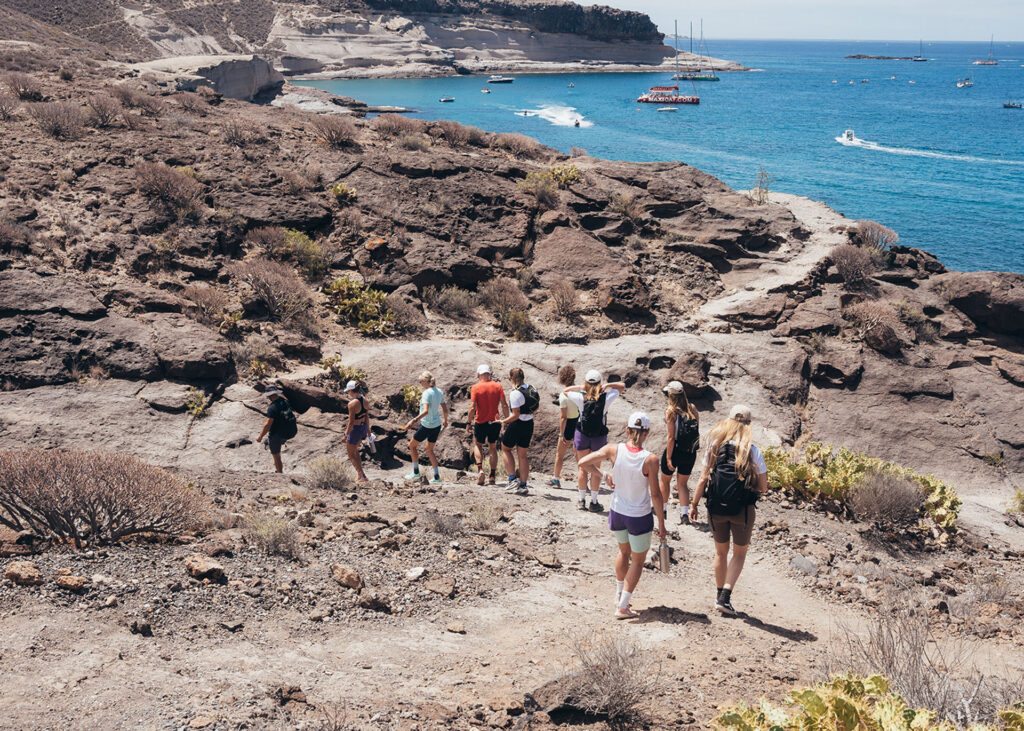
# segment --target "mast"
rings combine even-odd
[[[693,51],[692,44],[693,33],[692,24],[692,20],[689,25],[689,51],[692,56]]]
[[[675,75],[677,78],[679,73],[678,60],[678,22],[676,19],[674,22],[674,29],[675,63]]]

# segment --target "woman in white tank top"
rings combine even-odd
[[[579,463],[580,469],[600,476],[600,464],[606,459],[613,464],[608,481],[613,493],[609,515],[609,526],[617,542],[619,550],[615,562],[616,584],[616,600],[615,615],[616,619],[627,619],[639,616],[630,608],[630,600],[640,578],[647,552],[650,548],[655,516],[657,517],[659,537],[663,540],[666,535],[662,497],[658,482],[659,458],[642,447],[650,431],[650,420],[644,412],[634,412],[627,421],[627,441],[620,444],[609,444],[585,456]]]

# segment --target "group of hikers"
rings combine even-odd
[[[666,537],[667,512],[674,477],[679,505],[679,524],[696,525],[700,517],[699,504],[703,497],[715,546],[714,573],[717,589],[715,608],[725,614],[736,615],[731,599],[746,558],[756,515],[755,503],[767,490],[767,468],[761,450],[752,441],[751,410],[744,405],[734,405],[728,417],[708,431],[696,485],[691,496],[689,480],[700,454],[700,417],[680,381],[672,381],[664,387],[666,444],[660,456],[643,448],[651,433],[651,418],[642,411],[633,412],[626,421],[625,442],[609,443],[608,413],[610,405],[627,390],[624,382],[604,382],[600,370],[587,370],[581,385],[576,384],[576,370],[569,364],[559,370],[559,427],[553,474],[548,484],[559,489],[565,461],[571,448],[577,462],[578,509],[598,513],[605,511],[598,498],[603,482],[612,494],[607,521],[617,543],[615,617],[622,620],[638,616],[629,604],[639,581],[655,530],[663,543]],[[526,382],[522,368],[512,368],[508,375],[511,386],[507,392],[487,364],[480,364],[471,393],[465,430],[471,435],[478,485],[497,485],[499,444],[507,481],[505,492],[528,496],[530,469],[529,451],[534,431],[534,418],[541,406],[538,391]],[[429,483],[441,483],[435,446],[450,417],[449,404],[429,370],[418,376],[422,391],[418,414],[405,424],[406,432],[415,429],[408,446],[413,467],[406,480],[420,480],[419,449],[423,447],[432,471]],[[345,443],[359,482],[367,480],[358,448],[365,439],[373,443],[363,385],[351,380],[345,386],[348,416]],[[256,442],[266,439],[277,471],[282,472],[280,446],[296,433],[295,416],[279,388],[271,385],[263,393],[270,401],[266,422]],[[601,469],[607,461],[611,470]]]

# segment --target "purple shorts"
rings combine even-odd
[[[626,531],[629,535],[638,536],[653,532],[654,527],[654,518],[653,511],[645,516],[639,517],[626,516],[611,510],[609,512],[609,528],[613,531]]]
[[[607,435],[589,437],[583,434],[583,432],[577,429],[574,436],[574,446],[577,451],[584,450],[595,451],[604,447],[607,443],[608,439]]]
[[[353,427],[347,439],[347,442],[354,445],[359,443],[368,436],[368,424],[364,422]]]

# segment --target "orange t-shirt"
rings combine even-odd
[[[479,424],[489,423],[497,420],[498,412],[498,406],[504,394],[502,386],[497,381],[480,381],[473,385],[470,392],[471,401],[476,405],[475,421]]]

